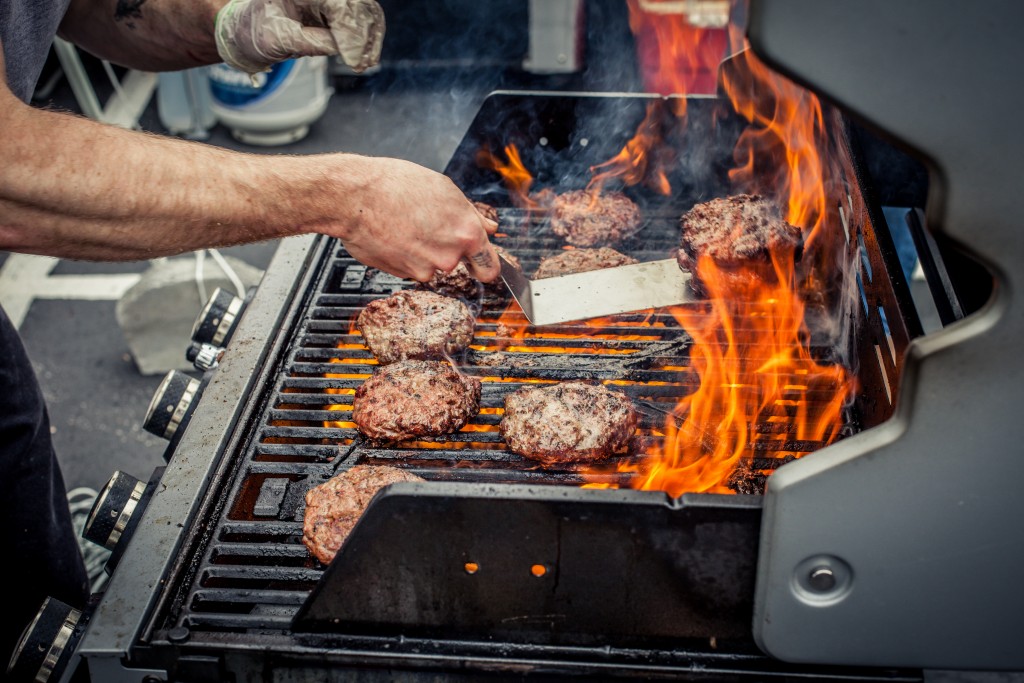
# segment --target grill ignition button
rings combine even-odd
[[[204,372],[217,367],[225,351],[224,348],[215,346],[211,344],[193,342],[186,352],[186,359],[193,363],[195,368]]]

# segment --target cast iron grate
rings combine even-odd
[[[497,431],[504,396],[530,380],[551,381],[582,379],[609,383],[631,397],[642,413],[637,452],[658,441],[664,419],[679,399],[698,387],[688,363],[689,338],[668,312],[618,316],[600,327],[563,326],[510,334],[522,320],[499,299],[477,301],[478,327],[472,350],[454,360],[463,371],[483,378],[482,412],[463,431],[441,438],[374,449],[363,443],[350,421],[351,395],[376,365],[351,323],[368,301],[412,284],[363,267],[335,244],[321,262],[307,305],[300,312],[292,345],[271,361],[279,364],[271,386],[260,391],[264,404],[244,446],[235,454],[236,466],[202,535],[203,542],[162,626],[187,626],[193,645],[266,647],[268,652],[287,652],[311,642],[291,631],[293,619],[325,573],[300,542],[305,491],[360,461],[401,465],[431,481],[521,484],[577,488],[585,481],[578,469],[546,470],[504,449]],[[470,196],[501,206],[501,233],[494,241],[515,254],[530,273],[545,256],[562,248],[562,241],[546,232],[544,216],[510,208],[508,198],[476,167],[473,157],[480,148],[500,149],[510,134],[523,150],[542,150],[537,158],[568,158],[574,167],[587,168],[580,146],[585,137],[597,141],[604,121],[622,119],[623,102],[640,117],[647,98],[505,94],[488,99],[446,171],[461,188],[476,188]],[[843,160],[846,192],[836,192],[848,252],[863,264],[858,282],[862,309],[855,312],[860,385],[855,409],[844,412],[844,437],[890,415],[900,359],[914,327],[896,284],[892,245],[874,229],[877,212],[870,204],[853,160]],[[637,197],[647,222],[641,231],[619,249],[641,260],[665,259],[676,245],[679,215],[694,203],[727,193],[727,166],[701,153],[702,145],[730,150],[728,125],[700,123],[714,118],[714,101],[691,101],[691,127],[709,134],[689,137],[699,175],[683,173],[682,186],[692,189],[672,199]],[[764,476],[792,457],[817,451],[823,443],[795,440],[789,421],[798,399],[816,400],[813,394],[780,400],[774,420],[755,427],[759,435],[744,457],[750,468]],[[645,645],[640,659],[685,668],[693,664],[676,648],[666,660]],[[450,641],[410,640],[413,652],[454,651]],[[325,641],[326,646],[368,647],[356,633]],[[384,638],[372,647],[401,648],[405,639]],[[609,474],[606,481],[626,488],[629,474]],[[549,184],[569,187],[560,171],[548,173]],[[746,650],[755,668],[770,665],[754,650]],[[470,640],[458,640],[459,657],[473,650]],[[811,347],[814,354],[830,359],[832,349]],[[609,152],[588,147],[599,161]],[[613,152],[622,144],[607,138]],[[564,660],[565,650],[549,655]],[[731,662],[744,660],[733,650]]]
[[[482,378],[481,414],[455,434],[382,448],[365,445],[351,421],[351,396],[377,364],[351,323],[369,301],[412,284],[363,267],[339,247],[324,268],[318,291],[307,311],[260,423],[247,450],[224,514],[208,547],[179,624],[194,630],[241,631],[252,629],[288,631],[293,616],[322,575],[323,568],[311,558],[301,540],[305,491],[357,462],[399,465],[429,480],[579,486],[588,481],[577,468],[546,469],[505,449],[498,430],[505,395],[531,381],[551,382],[580,379],[606,383],[630,396],[642,413],[634,448],[637,455],[659,440],[665,418],[682,397],[696,390],[699,379],[688,364],[689,337],[668,311],[614,316],[598,325],[579,323],[530,330],[507,298],[491,297],[472,302],[479,319],[471,350],[453,360],[462,371]],[[781,397],[773,421],[762,423],[744,461],[763,477],[783,463],[823,447],[822,443],[795,439],[790,422],[798,400],[815,400],[813,393]],[[544,217],[502,208],[501,232],[494,240],[517,256],[528,272],[562,243],[546,234]],[[641,234],[620,248],[641,261],[666,257],[674,246],[678,215],[673,211],[649,219]],[[596,480],[628,488],[628,474],[606,474]],[[855,431],[853,415],[847,414],[846,433]],[[525,329],[527,336],[516,336],[515,329]]]

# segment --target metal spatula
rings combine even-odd
[[[535,280],[530,280],[516,267],[499,255],[501,266],[501,276],[532,325],[548,325],[599,317],[628,312],[695,302],[699,300],[689,286],[690,274],[681,271],[675,258],[622,266]]]

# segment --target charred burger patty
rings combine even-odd
[[[640,211],[636,204],[621,192],[596,193],[582,190],[563,193],[554,198],[551,207],[551,228],[556,235],[564,237],[569,244],[581,247],[594,247],[614,244],[633,235],[640,228]]]
[[[500,432],[509,449],[527,458],[551,465],[562,463],[592,462],[601,460],[626,450],[638,424],[637,412],[627,396],[604,387],[577,382],[568,382],[550,386],[524,387],[506,397],[504,415],[500,424]]]
[[[778,206],[771,200],[760,195],[741,194],[697,204],[681,217],[681,246],[676,255],[681,268],[695,273],[690,282],[698,292],[705,293],[704,285],[695,271],[698,260],[705,256],[710,258],[718,268],[726,287],[740,287],[759,281],[770,282],[775,280],[772,264],[772,254],[791,249],[797,261],[802,253],[803,236],[801,230],[785,221]]]
[[[508,291],[504,286],[500,278],[491,283],[483,284],[473,276],[465,263],[461,261],[451,272],[446,272],[438,270],[428,282],[422,284],[421,287],[446,296],[474,300],[485,294],[492,295],[503,294]],[[495,251],[506,258],[513,266],[520,267],[518,259],[501,247],[494,245]]]
[[[415,290],[398,292],[388,297],[370,302],[357,318],[356,325],[362,334],[368,347],[381,364],[385,364],[407,359],[425,359],[442,357],[460,352],[471,342],[475,325],[473,316],[467,306],[459,300],[428,291]]]
[[[397,467],[358,465],[311,489],[306,493],[302,540],[314,557],[324,564],[329,564],[368,506],[371,500],[380,489],[397,482],[412,481],[423,481],[423,479]]]
[[[415,437],[442,435],[460,430],[478,411],[481,388],[480,379],[460,374],[446,361],[408,360],[379,367],[354,393],[352,419],[361,433],[375,441],[388,442],[399,441]]]
[[[602,247],[594,249],[575,249],[561,252],[555,255],[544,258],[540,263],[533,279],[540,279],[613,267],[638,263],[637,260],[608,247]]]
[[[485,218],[495,222],[499,222],[499,214],[496,208],[483,202],[477,201],[472,201],[472,204],[479,214]]]

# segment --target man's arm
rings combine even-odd
[[[406,161],[342,154],[296,156],[243,154],[203,144],[120,129],[77,116],[42,110],[22,103],[6,88],[2,56],[0,49],[0,159],[0,249],[88,260],[144,259],[313,231],[339,237],[356,259],[402,277],[427,280],[436,269],[449,270],[465,257],[482,280],[497,278],[497,261],[486,235],[496,227],[482,218],[447,177]],[[491,268],[474,266],[472,257],[482,253]]]
[[[214,23],[217,12],[227,0],[72,0],[60,26],[59,35],[96,56],[124,66],[149,71],[176,70],[214,63],[220,61],[214,39]]]

